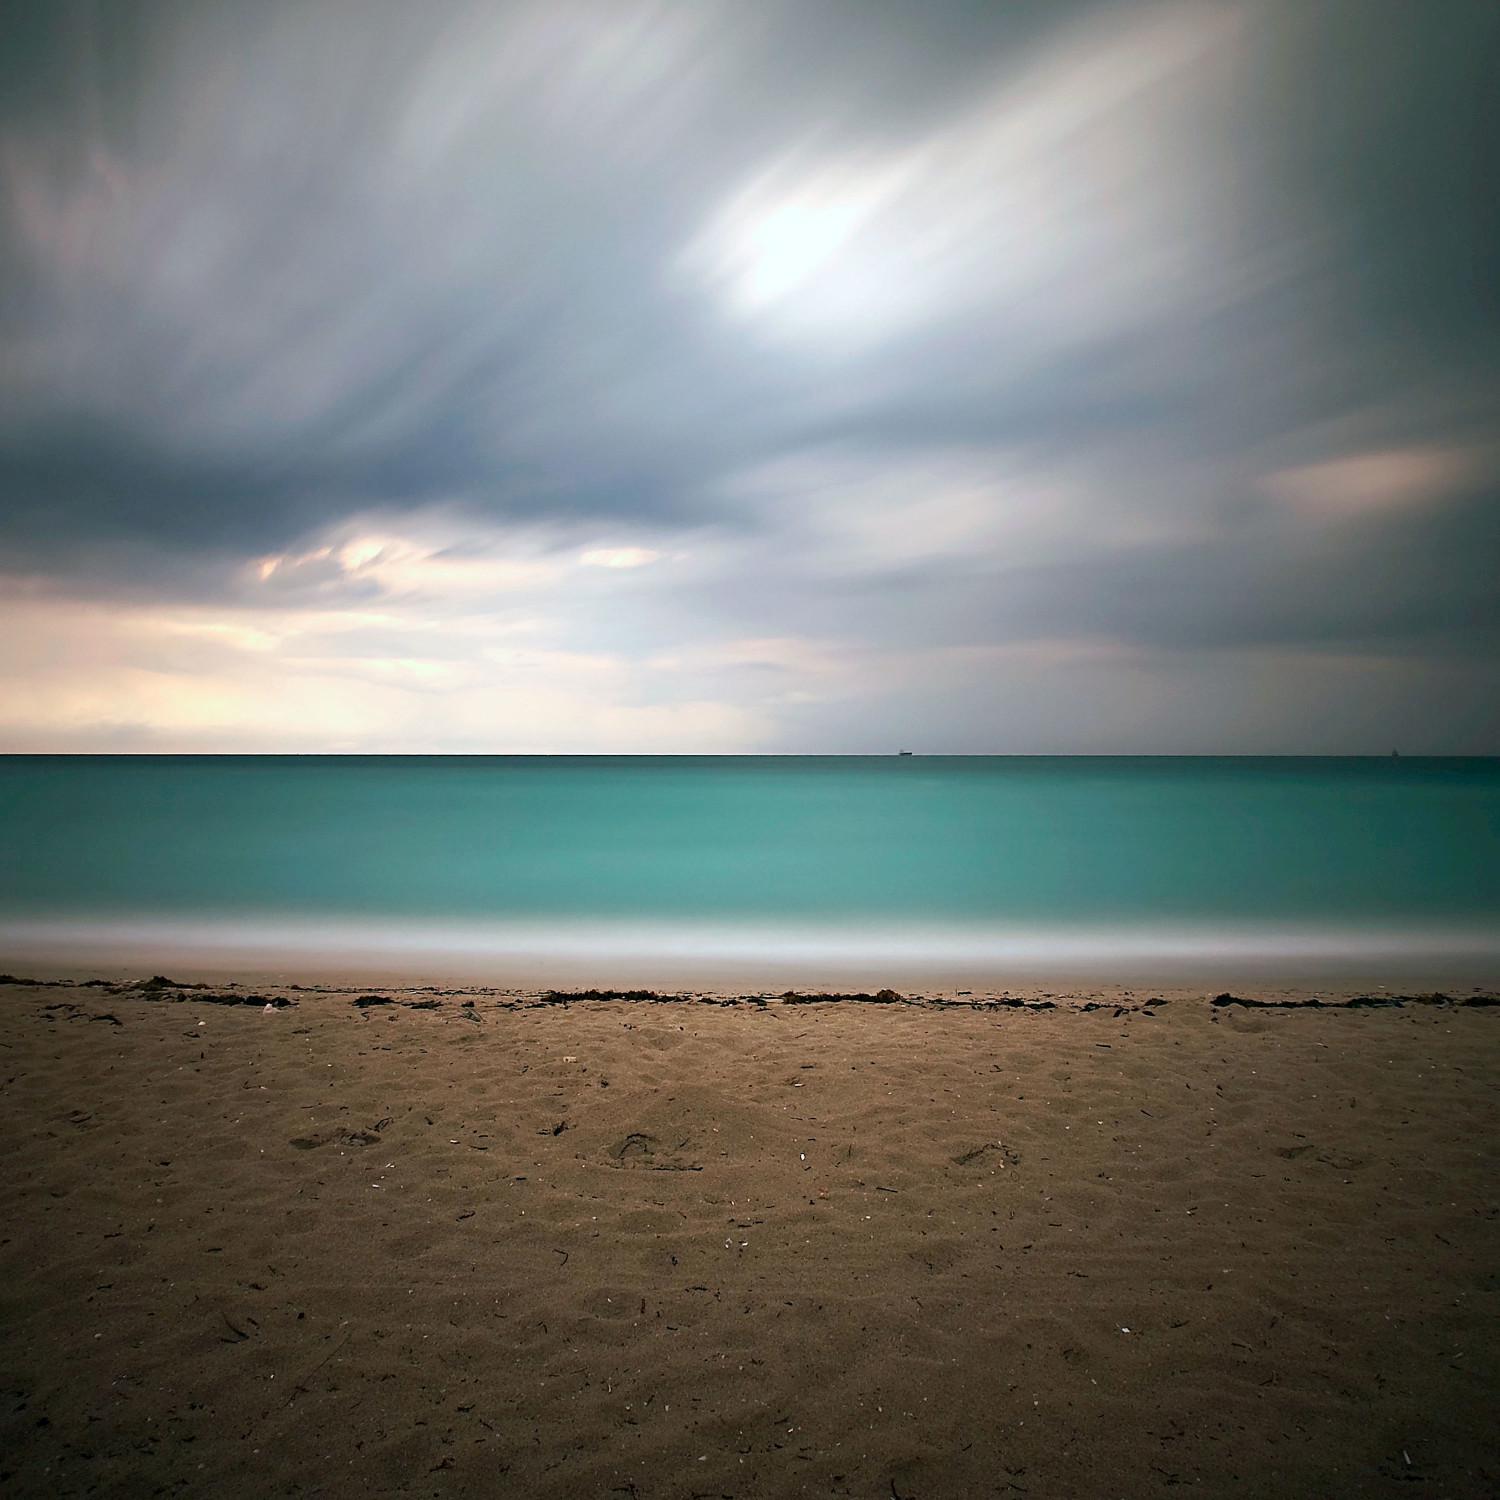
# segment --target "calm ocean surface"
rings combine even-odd
[[[1397,961],[1490,963],[1500,952],[1500,760],[833,757],[16,757],[0,758],[0,951],[69,950],[83,956],[152,945],[277,956],[312,953],[544,962],[581,955],[632,961],[845,963],[1055,969],[1239,960],[1374,969]]]

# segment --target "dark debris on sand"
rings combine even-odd
[[[572,991],[550,990],[539,996],[535,1003],[542,1005],[568,1005],[578,1002],[603,1001],[617,1001],[671,1003],[686,1003],[690,997],[685,994],[667,994],[644,989],[630,990],[589,989]]]
[[[861,992],[784,992],[780,997],[783,1004],[837,1003],[843,1002],[881,1004],[921,1004],[921,997],[907,997],[891,989],[882,989],[875,993]]]
[[[1325,1000],[1321,998],[1269,1000],[1241,997],[1225,992],[1212,998],[1211,1005],[1216,1008],[1278,1009],[1282,1010],[1327,1009],[1361,1010],[1403,1008],[1407,1006],[1457,1006],[1471,1008],[1485,1008],[1500,1005],[1500,996],[1483,994],[1457,999],[1441,992],[1421,995],[1379,996],[1359,996],[1344,1000]]]
[[[1063,1006],[1051,998],[1025,998],[1006,994],[974,997],[967,992],[946,996],[907,995],[888,988],[870,992],[795,991],[734,995],[630,989],[549,990],[527,997],[491,999],[498,1010],[605,1002],[750,1006],[854,1004],[895,1005],[988,1012],[1003,1010],[1043,1012],[1069,1010],[1079,1013],[1149,1016],[1169,1002],[1158,995],[1140,1003],[1093,999]],[[151,1001],[192,1002],[228,1006],[285,1009],[298,1003],[286,996],[241,991],[231,986],[218,991],[201,982],[179,981],[160,974],[135,981],[44,979],[0,973],[0,986],[40,989],[101,990],[109,994]],[[1500,1006],[1500,994],[1479,992],[1459,998],[1442,992],[1402,995],[1358,995],[1348,999],[1300,998],[1262,999],[1222,992],[1208,1001],[1214,1011],[1236,1008],[1263,1010],[1381,1010],[1411,1007],[1491,1008]],[[424,995],[419,999],[373,993],[358,995],[349,1003],[362,1011],[377,1007],[399,1007],[423,1011],[441,1011],[443,1003],[435,996],[477,993],[428,986],[402,990],[404,995]],[[478,1022],[475,999],[464,1000],[465,1019]],[[290,990],[323,989],[318,986],[289,985]]]
[[[229,990],[213,991],[206,984],[175,981],[159,974],[145,980],[126,982],[97,979],[83,981],[31,979],[2,974],[0,984],[31,988],[62,988],[102,990],[112,995],[141,998],[149,1001],[194,1002],[221,1005],[284,1009],[297,1003],[285,997]]]
[[[248,994],[203,991],[187,994],[172,995],[168,998],[181,1002],[198,1002],[218,1005],[268,1007],[279,1010],[293,1007],[297,1002],[283,996],[272,996],[258,993]]]

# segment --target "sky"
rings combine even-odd
[[[0,751],[119,752],[1500,753],[1500,90],[1500,6],[1489,0],[1048,1],[384,0],[0,0]]]

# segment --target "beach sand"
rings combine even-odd
[[[1268,1010],[1212,1003],[1212,990],[1051,994],[1050,1008],[879,1004],[543,1003],[505,992],[352,991],[275,989],[293,1004],[267,1011],[244,990],[0,985],[0,1490],[9,1495],[855,1496],[921,1500],[950,1496],[1495,1496],[1500,1479],[1494,1436],[1499,1300],[1493,1161],[1500,1013],[1470,1004]]]

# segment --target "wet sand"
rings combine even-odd
[[[6,1495],[863,1496],[867,1497],[1229,1495],[1490,1496],[1500,1492],[1500,1455],[1486,1425],[1496,1405],[1497,1249],[1494,1156],[1500,1012],[1462,1003],[1268,1009],[1212,1001],[1213,989],[947,996],[954,1004],[590,1000],[565,1003],[518,992],[19,984],[0,985],[0,1488]]]

